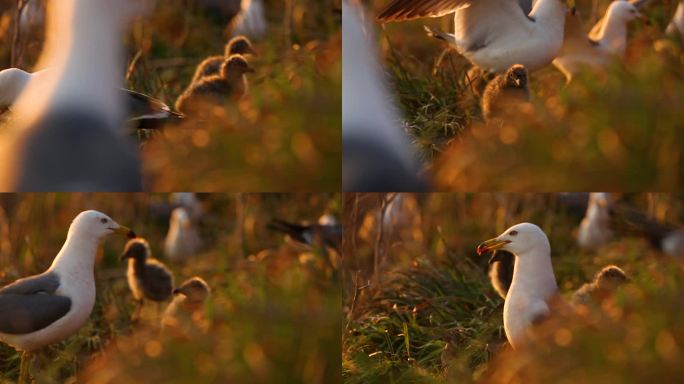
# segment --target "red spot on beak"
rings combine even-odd
[[[484,253],[488,251],[487,247],[481,244],[477,247],[476,251],[478,255],[482,255]]]

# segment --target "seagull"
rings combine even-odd
[[[609,193],[591,193],[589,197],[589,204],[587,208],[586,213],[580,224],[578,232],[577,241],[580,248],[589,250],[597,248],[607,243],[612,238],[613,234],[610,226],[611,220],[610,212],[611,206],[611,199]]]
[[[13,119],[7,125],[0,150],[4,157],[0,163],[0,190],[60,191],[138,191],[142,189],[138,151],[133,141],[124,132],[124,105],[118,89],[123,80],[124,57],[121,36],[128,22],[146,12],[150,3],[131,0],[113,2],[105,0],[66,0],[48,2],[46,43],[37,68],[51,68],[40,82],[30,82],[13,105]]]
[[[535,71],[551,63],[562,46],[565,16],[568,6],[574,11],[574,0],[560,0],[538,0],[528,12],[529,2],[520,3],[516,0],[394,0],[377,16],[380,22],[403,21],[429,17],[439,17],[450,14],[454,14],[455,29],[454,34],[441,34],[457,51],[477,66],[488,71],[498,73],[506,70],[515,63],[523,65],[530,71]]]
[[[241,55],[232,55],[225,60],[220,69],[220,74],[202,78],[197,83],[191,83],[188,87],[178,98],[175,105],[176,109],[186,114],[197,115],[202,115],[201,111],[212,105],[216,104],[221,105],[230,99],[239,99],[247,93],[248,89],[248,84],[245,74],[254,72],[254,68],[250,67],[246,59]]]
[[[226,45],[224,55],[211,56],[202,61],[198,66],[192,79],[192,83],[195,83],[206,77],[219,74],[221,65],[225,62],[226,58],[236,54],[241,55],[246,58],[252,55],[256,55],[256,51],[254,49],[252,44],[248,38],[244,36],[236,36],[229,41]]]
[[[241,19],[237,22],[233,31],[233,35],[245,35],[255,39],[263,37],[267,34],[268,26],[265,14],[263,0],[250,0],[247,5],[243,0],[242,8],[243,6],[243,13]]]
[[[522,104],[529,102],[530,96],[528,86],[527,70],[524,66],[517,64],[510,67],[505,73],[498,75],[491,81],[487,85],[483,93],[481,104],[482,108],[483,116],[487,122],[497,119],[515,116]]]
[[[142,238],[136,238],[131,240],[126,245],[121,260],[128,260],[127,276],[128,284],[134,298],[138,303],[137,314],[141,310],[145,300],[148,300],[160,303],[169,299],[172,294],[174,283],[174,278],[172,272],[161,262],[151,257],[151,253],[148,242]]]
[[[345,83],[342,90],[343,156],[342,187],[344,191],[422,191],[427,187],[419,174],[420,170],[407,136],[400,124],[400,119],[396,109],[392,104],[392,98],[387,89],[378,60],[378,52],[371,32],[368,37],[363,32],[372,30],[370,26],[365,26],[360,17],[361,8],[350,5],[350,0],[344,0],[342,4],[343,13],[342,24],[344,58],[342,65],[342,77]]]
[[[165,241],[164,248],[166,257],[170,260],[177,263],[182,263],[197,253],[201,245],[201,241],[195,227],[186,210],[179,206],[172,211],[169,227]]]
[[[204,305],[210,294],[210,289],[208,285],[202,278],[195,276],[185,281],[177,288],[173,290],[174,298],[164,312],[161,323],[162,329],[166,332],[170,330],[187,336],[197,331],[206,332],[208,329],[208,324],[204,315]]]
[[[558,289],[550,257],[550,244],[547,236],[538,226],[530,223],[520,223],[509,228],[497,237],[481,243],[477,248],[478,255],[492,251],[506,251],[514,255],[515,259],[512,281],[505,297],[504,308],[504,327],[508,341],[515,350],[525,343],[527,337],[526,333],[529,327],[551,314],[552,303],[560,309],[566,304],[558,300]],[[608,289],[613,286],[612,282],[620,280],[619,273],[625,274],[618,267],[608,266],[598,273],[594,280],[594,287],[592,291],[598,294],[598,290]]]
[[[95,277],[93,272],[95,259],[100,242],[109,234],[115,233],[135,238],[133,231],[119,224],[103,213],[89,209],[77,215],[71,224],[65,242],[49,268],[43,273],[18,280],[0,289],[0,341],[9,344],[18,350],[30,353],[50,344],[63,340],[75,333],[86,323],[94,306],[96,295]],[[22,369],[27,360],[28,354],[22,357]]]
[[[126,106],[128,122],[133,128],[140,129],[153,129],[158,128],[163,124],[176,122],[183,119],[183,115],[174,111],[167,105],[159,100],[144,94],[134,91],[122,88],[121,90]],[[0,71],[0,110],[11,110],[13,105],[16,101],[29,82],[33,80],[40,81],[50,70],[46,69],[33,73],[26,72],[18,68],[10,68]]]
[[[672,19],[668,25],[666,29],[666,33],[670,35],[675,35],[679,34],[680,37],[684,38],[684,0],[679,2],[675,12]]]
[[[643,1],[633,3],[623,0],[615,0],[608,7],[604,16],[593,28],[588,37],[584,34],[579,17],[575,15],[569,15],[566,22],[565,36],[562,47],[557,57],[553,60],[553,64],[565,75],[568,83],[572,80],[573,76],[584,66],[596,68],[604,68],[616,58],[623,57],[626,51],[627,39],[627,23],[643,16],[639,13],[638,6],[642,5]]]
[[[544,317],[550,313],[549,301],[558,291],[557,285],[550,257],[550,244],[546,235],[538,226],[530,223],[522,223],[513,226],[497,237],[484,242],[477,247],[477,253],[481,255],[485,252],[502,249],[515,255],[515,264],[512,281],[504,303],[504,328],[509,342],[516,350],[523,344],[526,330],[540,318]]]
[[[297,224],[278,219],[273,219],[267,224],[267,228],[276,231],[287,234],[291,239],[299,243],[311,246],[326,246],[334,249],[340,251],[342,236],[342,226],[330,215],[322,215],[317,224]]]

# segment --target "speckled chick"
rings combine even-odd
[[[222,65],[229,56],[234,55],[241,55],[246,58],[252,55],[256,55],[256,52],[250,40],[244,36],[236,36],[227,43],[225,47],[225,52],[223,56],[219,55],[211,56],[207,58],[199,64],[192,79],[192,83],[196,83],[206,77],[219,74]]]
[[[181,335],[186,335],[195,331],[207,332],[208,328],[208,323],[204,314],[204,305],[210,294],[210,289],[207,283],[202,278],[195,276],[185,281],[177,288],[173,292],[175,296],[165,311],[162,320],[162,328],[166,333],[170,330]]]
[[[483,94],[481,102],[481,106],[484,119],[488,122],[495,118],[505,119],[506,117],[515,115],[522,103],[528,102],[530,98],[528,86],[528,76],[526,68],[521,65],[517,64],[512,66],[505,72],[495,77],[486,87]]]
[[[611,266],[605,267],[596,274],[592,282],[583,284],[573,295],[572,300],[573,304],[586,304],[590,302],[600,302],[610,295],[618,287],[629,280],[623,270],[616,266]]]
[[[245,76],[246,73],[255,72],[242,55],[232,55],[225,61],[221,67],[219,75],[215,75],[203,78],[198,83],[192,83],[176,101],[176,109],[188,115],[197,115],[207,108],[213,105],[221,105],[231,99],[238,99],[248,92],[248,87],[247,80]]]

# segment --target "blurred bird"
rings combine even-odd
[[[167,300],[171,297],[174,284],[174,278],[172,272],[162,263],[152,257],[149,245],[145,239],[141,238],[137,238],[130,240],[126,245],[121,260],[128,260],[127,275],[128,284],[134,298],[138,304],[135,317],[138,318],[145,300],[157,302],[158,306],[162,302]]]
[[[264,37],[267,33],[268,25],[266,20],[263,1],[261,0],[250,0],[247,5],[243,0],[243,11],[242,16],[233,29],[233,35],[244,35],[256,39]]]
[[[591,302],[599,303],[612,294],[618,286],[622,285],[629,280],[623,270],[615,266],[607,266],[596,274],[592,282],[583,284],[573,295],[572,298],[572,304],[587,304]]]
[[[265,18],[262,0],[196,0],[195,4],[204,10],[206,15],[213,15],[225,23],[230,34],[243,34],[255,38],[261,37],[265,34],[267,26]]]
[[[164,245],[165,255],[168,259],[176,263],[183,263],[196,254],[199,250],[201,245],[201,241],[196,229],[186,210],[182,207],[178,207],[173,210],[171,217],[167,234]]]
[[[489,261],[489,276],[492,286],[501,298],[505,299],[508,291],[512,282],[514,270],[515,257],[512,253],[502,250],[495,250]]]
[[[488,123],[494,119],[504,119],[519,115],[521,106],[528,102],[530,98],[528,84],[527,70],[524,66],[517,64],[512,66],[504,73],[497,76],[487,84],[482,97],[481,106],[484,118]]]
[[[568,83],[572,80],[573,76],[584,66],[595,68],[605,68],[616,58],[620,58],[624,56],[627,44],[627,23],[638,18],[643,18],[638,9],[645,2],[641,0],[633,3],[623,0],[615,0],[608,7],[604,16],[593,28],[588,37],[584,32],[578,15],[568,15],[566,21],[565,36],[562,47],[557,57],[553,60],[553,64],[565,75]]]
[[[611,227],[611,198],[609,194],[605,193],[591,193],[589,199],[589,204],[587,208],[586,213],[580,224],[578,232],[577,241],[580,248],[588,250],[595,249],[607,243],[612,238],[613,234]]]
[[[454,13],[455,30],[453,34],[431,32],[431,34],[445,40],[475,65],[492,72],[502,72],[515,64],[522,64],[532,72],[551,63],[561,47],[563,38],[564,18],[567,9],[565,1],[553,0],[538,0],[530,10],[531,1],[503,0],[454,0],[450,1],[438,0],[394,0],[378,15],[378,20],[382,22],[411,20],[419,18],[438,17]],[[574,10],[574,0],[568,0],[567,5]]]
[[[682,38],[684,38],[684,1],[680,1],[677,7],[672,19],[668,25],[666,29],[666,33],[670,35],[678,35]]]
[[[644,213],[630,206],[623,204],[619,205],[615,204],[612,209],[614,218],[613,222],[617,229],[624,232],[640,235],[646,238],[651,246],[669,256],[684,258],[684,228],[680,225],[658,221],[650,217]]]
[[[23,357],[20,378],[26,378],[29,353],[45,346],[65,339],[75,333],[87,322],[95,302],[96,288],[93,270],[98,247],[102,240],[109,234],[116,233],[131,237],[136,235],[129,229],[120,225],[103,213],[90,210],[78,214],[71,224],[65,242],[49,268],[43,273],[18,280],[0,289],[0,341],[26,352]]]
[[[245,58],[240,55],[233,55],[225,60],[220,69],[220,74],[202,78],[197,83],[191,83],[185,91],[178,98],[175,105],[176,109],[188,115],[202,115],[202,111],[213,105],[223,105],[226,101],[238,99],[245,95],[248,90],[248,84],[245,74],[254,72],[254,68],[250,67]]]
[[[552,306],[560,310],[567,305],[557,296],[558,290],[550,255],[550,244],[547,236],[538,226],[528,223],[520,223],[509,228],[497,237],[481,243],[477,248],[478,255],[492,251],[504,250],[514,255],[515,259],[514,269],[511,283],[505,298],[504,307],[504,328],[509,342],[515,350],[526,342],[526,334],[529,327],[550,314]],[[622,272],[619,268],[610,266],[604,269],[595,280],[596,292],[600,289],[608,289],[613,286],[612,282],[619,279],[616,271]]]
[[[142,189],[138,151],[131,139],[125,136],[123,114],[125,107],[118,89],[123,82],[123,46],[120,39],[128,22],[144,13],[150,2],[127,0],[115,2],[100,0],[66,0],[49,2],[48,7],[47,38],[38,67],[51,69],[40,82],[30,82],[13,107],[13,120],[0,152],[5,156],[0,166],[0,190],[60,191],[69,190],[90,191],[129,191]]]
[[[121,89],[122,95],[125,99],[128,123],[132,128],[141,129],[154,129],[166,124],[175,122],[183,119],[183,115],[173,111],[169,106],[159,100],[135,91],[125,89]],[[41,77],[45,76],[51,70],[47,69],[33,73],[29,73],[17,68],[10,68],[0,71],[0,110],[10,109],[26,86],[31,80],[41,81]]]
[[[324,215],[319,220],[317,224],[297,224],[277,219],[273,219],[267,224],[267,228],[276,231],[281,232],[289,236],[294,241],[311,246],[326,246],[334,249],[339,252],[340,250],[342,235],[342,226],[330,215]]]
[[[236,36],[229,41],[226,45],[224,55],[211,56],[202,61],[198,66],[192,79],[192,83],[195,83],[206,77],[219,74],[222,65],[229,56],[234,55],[241,55],[246,58],[252,55],[256,55],[256,51],[254,49],[252,44],[248,38],[244,36]]]
[[[189,336],[198,332],[207,333],[209,324],[204,313],[205,303],[210,295],[210,289],[208,285],[202,278],[195,276],[185,281],[177,288],[173,290],[174,298],[165,311],[161,323],[162,329],[165,333],[170,332],[175,335]]]
[[[397,110],[391,103],[392,98],[386,87],[378,60],[378,50],[374,43],[370,26],[365,26],[360,15],[361,9],[350,5],[350,1],[346,0],[342,2],[343,12],[343,37],[342,41],[344,56],[342,72],[344,83],[342,91],[343,155],[342,186],[344,191],[421,191],[427,187],[419,174],[420,170],[407,136],[400,125]],[[368,36],[364,32],[369,31]]]

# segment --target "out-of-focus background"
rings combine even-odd
[[[218,111],[220,123],[186,124],[168,127],[164,132],[142,131],[137,133],[142,152],[146,190],[158,191],[196,190],[207,191],[335,191],[339,189],[341,166],[341,29],[340,0],[316,0],[288,1],[264,0],[264,6],[268,27],[265,35],[252,39],[258,56],[249,59],[256,72],[249,75],[249,94],[238,102],[228,104],[225,109]],[[208,56],[221,55],[231,32],[226,18],[203,5],[217,2],[196,0],[168,0],[158,2],[149,16],[135,22],[125,42],[127,48],[126,87],[162,100],[171,106],[189,83],[197,65]],[[0,5],[0,69],[10,67],[14,50],[14,66],[31,71],[42,49],[44,38],[44,19],[41,12],[46,0],[1,0]],[[18,38],[15,42],[15,15],[18,2],[27,2]]]
[[[391,0],[366,0],[369,21],[380,31],[378,38],[385,69],[404,119],[396,124],[407,132],[430,174],[434,176],[436,190],[481,191],[505,190],[510,191],[612,190],[621,191],[672,190],[683,183],[682,173],[684,139],[681,110],[684,100],[684,55],[681,42],[665,36],[664,31],[678,4],[676,0],[648,1],[641,11],[649,22],[637,20],[628,24],[628,46],[625,60],[614,63],[606,74],[582,73],[567,87],[564,76],[552,65],[531,74],[529,83],[532,94],[532,110],[520,110],[516,120],[509,119],[504,130],[487,128],[482,119],[478,97],[473,94],[474,87],[465,76],[470,66],[467,60],[438,40],[427,36],[423,27],[427,26],[447,32],[453,32],[453,18],[449,16],[380,25],[374,18]],[[611,0],[577,0],[577,10],[587,32],[604,13]]]
[[[112,235],[105,240],[96,261],[97,300],[89,321],[78,333],[64,341],[47,347],[40,352],[40,363],[31,372],[38,383],[60,383],[77,381],[98,383],[191,382],[215,383],[238,382],[273,383],[334,383],[340,381],[340,296],[336,254],[329,250],[301,246],[266,228],[268,222],[275,218],[295,222],[315,222],[324,212],[339,217],[341,202],[337,194],[199,194],[203,214],[199,218],[199,232],[203,247],[184,265],[173,264],[165,256],[163,250],[173,198],[164,194],[25,194],[0,196],[0,286],[21,277],[42,272],[48,267],[64,242],[70,222],[80,212],[87,209],[100,210],[148,240],[154,256],[163,262],[174,272],[176,285],[195,275],[203,277],[212,289],[208,317],[211,327],[207,334],[196,333],[190,340],[159,335],[157,305],[147,301],[138,322],[132,320],[135,304],[126,282],[126,263],[119,261],[126,240]],[[0,343],[0,383],[16,382],[20,356],[11,346]]]
[[[682,300],[684,293],[682,259],[667,255],[658,247],[658,242],[638,225],[626,224],[620,215],[614,217],[612,239],[595,250],[582,250],[576,243],[577,228],[583,217],[587,196],[566,194],[476,194],[436,193],[432,194],[345,194],[345,236],[343,246],[343,379],[345,383],[540,382],[676,382],[683,377],[684,342]],[[555,321],[532,348],[513,352],[507,342],[502,321],[503,301],[491,286],[488,275],[488,255],[477,256],[475,248],[483,241],[497,236],[510,226],[522,222],[538,224],[550,238],[552,262],[561,295],[567,298],[606,264],[615,264],[625,271],[631,281],[599,306],[591,306],[586,309],[587,322]],[[653,222],[681,229],[684,222],[684,200],[680,195],[658,194],[612,195],[625,212],[638,212]]]

